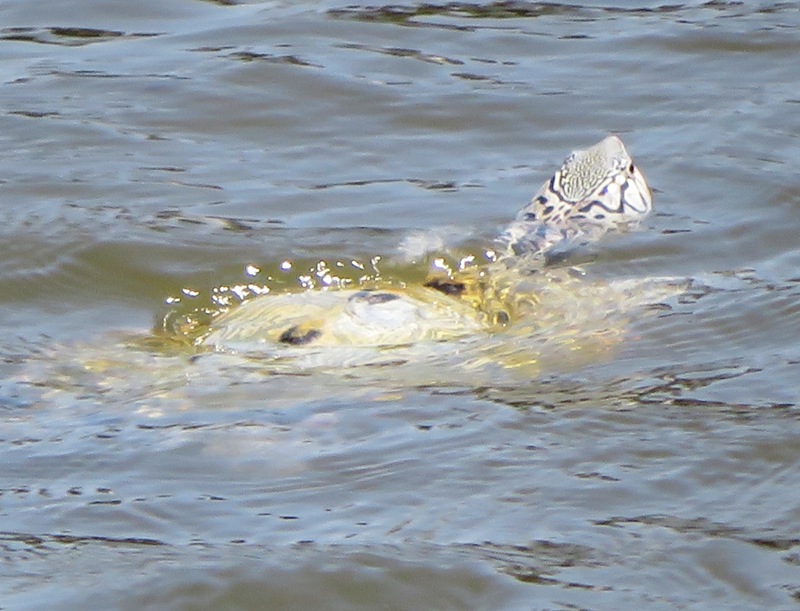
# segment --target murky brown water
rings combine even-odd
[[[0,608],[214,608],[447,609],[794,608],[800,601],[800,248],[800,8],[781,2],[494,3],[360,5],[334,2],[73,2],[0,2],[0,372]],[[693,294],[627,325],[623,342],[594,359],[565,358],[536,373],[510,374],[503,367],[470,369],[444,350],[414,368],[282,369],[233,355],[148,350],[140,344],[165,315],[237,297],[249,285],[280,290],[327,266],[376,263],[385,278],[401,281],[423,277],[426,269],[404,259],[400,246],[431,240],[455,255],[485,246],[570,150],[591,144],[610,131],[621,134],[656,191],[657,212],[639,232],[598,246],[593,269],[605,278],[683,277],[695,280]]]

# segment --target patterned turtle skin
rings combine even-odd
[[[570,243],[581,236],[588,240],[595,240],[610,231],[633,227],[652,211],[652,195],[645,179],[618,137],[611,135],[588,149],[573,152],[519,214],[502,236],[508,247],[507,256],[545,255],[556,246]]]
[[[607,290],[594,291],[566,267],[547,266],[548,256],[574,245],[592,242],[612,231],[626,230],[637,225],[652,210],[652,196],[646,181],[620,139],[612,134],[590,148],[573,152],[499,236],[496,259],[483,266],[475,266],[450,275],[430,277],[422,286],[352,289],[330,289],[259,296],[217,317],[196,343],[218,350],[252,350],[260,346],[295,348],[311,346],[363,346],[376,347],[409,345],[424,341],[442,341],[506,327],[526,318],[536,319],[543,300],[552,299],[565,303],[573,302],[588,291],[591,299],[609,300]]]

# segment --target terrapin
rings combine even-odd
[[[423,285],[400,287],[375,286],[358,289],[328,289],[259,296],[217,317],[196,343],[220,351],[283,350],[338,346],[381,348],[447,340],[519,326],[544,325],[573,316],[585,316],[586,302],[603,304],[592,308],[602,320],[605,310],[622,307],[631,302],[629,284],[594,284],[585,282],[569,267],[548,264],[549,260],[574,245],[594,241],[609,232],[633,227],[652,210],[652,198],[648,185],[620,139],[612,134],[590,148],[573,152],[499,236],[495,259],[448,275],[431,277]],[[662,295],[638,291],[636,304]]]

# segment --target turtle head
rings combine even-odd
[[[594,239],[607,232],[634,226],[652,210],[652,196],[645,179],[618,137],[612,134],[590,148],[573,152],[520,213],[503,235],[513,254],[545,252],[565,241],[570,241],[579,236]]]

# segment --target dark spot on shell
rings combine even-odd
[[[524,215],[523,219],[528,222],[535,222],[537,219],[537,215],[533,212],[526,212]]]
[[[460,296],[466,290],[466,285],[462,282],[446,279],[435,278],[427,281],[424,285],[425,287],[432,288],[450,296]]]
[[[543,213],[544,216],[548,216],[552,214],[555,208],[551,205],[549,205],[544,208]]]
[[[292,345],[306,345],[311,343],[317,339],[322,335],[321,331],[313,328],[309,329],[303,329],[296,325],[289,328],[282,333],[278,340],[281,343]]]
[[[396,300],[400,298],[398,295],[390,293],[373,292],[365,291],[359,291],[350,298],[351,300],[355,299],[356,300],[364,301],[370,305],[378,305]]]

